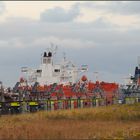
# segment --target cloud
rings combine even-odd
[[[132,2],[113,2],[109,4],[106,8],[106,10],[107,8],[109,12],[110,11],[116,13],[127,15],[134,15],[132,14],[139,15],[140,13],[140,2],[138,1],[132,1],[134,2],[130,1]]]
[[[103,12],[107,12],[107,13],[111,12],[112,14],[116,14],[131,15],[139,15],[140,13],[140,2],[138,1],[113,1],[111,2],[109,1],[105,3],[103,2],[104,3],[100,2],[96,2],[90,3],[86,2],[81,4],[82,7],[95,8],[93,9],[101,10]]]
[[[84,46],[84,42],[94,42],[95,45],[90,45],[93,46],[100,46],[104,43],[106,45],[112,45],[112,48],[114,45],[118,45],[118,46],[126,44],[130,45],[131,44],[138,44],[139,42],[140,28],[134,29],[136,28],[131,28],[126,30],[122,30],[116,26],[114,26],[101,18],[96,20],[95,22],[89,23],[75,23],[71,22],[66,24],[64,23],[56,24],[58,23],[51,23],[36,21],[34,21],[26,19],[19,19],[18,21],[18,18],[13,20],[11,19],[4,23],[0,23],[0,42],[1,46],[0,47],[7,43],[8,41],[10,46],[19,46],[17,45],[21,43],[20,42],[26,43],[25,48],[27,44],[33,44],[30,42],[36,41],[42,39],[54,40],[54,42],[63,42],[61,43],[68,42],[74,42],[77,44],[76,41],[81,42],[81,44],[77,43],[80,45],[76,45],[74,47]],[[59,39],[60,41],[56,40]],[[44,43],[45,45],[45,40]]]
[[[2,14],[5,10],[5,6],[3,2],[0,2],[0,14]]]
[[[78,15],[79,17],[80,12],[78,4],[76,4],[72,6],[71,9],[66,11],[66,10],[60,7],[56,7],[52,9],[49,9],[45,11],[42,13],[41,12],[40,18],[42,21],[51,22],[68,22],[73,21]]]
[[[116,25],[112,24],[102,16],[90,23],[72,22],[71,21],[75,20],[79,14],[79,5],[77,9],[73,7],[67,11],[61,8],[60,13],[56,13],[59,8],[56,10],[52,8],[49,14],[48,10],[45,14],[52,15],[46,18],[42,17],[40,21],[23,18],[10,18],[0,24],[0,64],[2,68],[1,70],[0,79],[6,83],[6,84],[10,84],[11,80],[7,82],[7,79],[12,79],[12,84],[16,82],[18,77],[20,76],[20,68],[23,66],[33,67],[37,67],[40,63],[40,56],[42,52],[48,47],[49,47],[51,42],[59,46],[59,51],[61,55],[64,50],[66,53],[67,57],[73,61],[78,65],[85,64],[89,64],[89,73],[92,73],[97,70],[105,73],[103,78],[109,81],[115,81],[119,76],[118,81],[122,75],[127,75],[127,73],[133,72],[133,69],[136,64],[136,60],[139,53],[139,48],[140,44],[139,40],[140,32],[140,28],[133,26],[124,30]],[[45,20],[47,22],[41,22]]]

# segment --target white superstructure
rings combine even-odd
[[[66,84],[75,83],[78,79],[78,74],[81,70],[77,67],[70,61],[66,60],[65,56],[63,60],[60,64],[54,64],[53,59],[55,52],[51,49],[49,49],[43,53],[40,67],[37,69],[22,68],[22,72],[26,73],[26,76],[27,82],[31,84],[32,83],[38,82],[41,85],[49,85],[54,83],[61,84]]]

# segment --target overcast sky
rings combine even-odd
[[[25,1],[5,1],[0,3],[0,80],[7,86],[13,86],[19,79],[21,75],[21,67],[26,66],[36,68],[39,66],[41,53],[52,43],[58,46],[58,55],[55,56],[58,61],[63,56],[63,52],[65,52],[68,59],[69,59],[79,66],[86,63],[89,67],[88,76],[91,80],[95,81],[95,76],[94,72],[99,71],[99,80],[102,80],[110,82],[122,82],[124,77],[128,76],[129,73],[133,74],[135,65],[137,65],[137,58],[140,54],[140,2],[138,1],[133,2],[115,1],[84,2],[68,1],[69,2],[57,1],[52,2],[46,1],[39,2],[34,1],[30,2]]]

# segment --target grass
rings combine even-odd
[[[140,104],[134,104],[132,105],[116,105],[104,107],[90,108],[70,110],[64,110],[47,112],[45,111],[34,113],[18,115],[8,116],[0,116],[0,139],[56,139],[107,139],[126,140],[124,139],[133,140],[140,140]]]

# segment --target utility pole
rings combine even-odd
[[[0,80],[0,102],[4,102],[4,90],[2,82]]]

